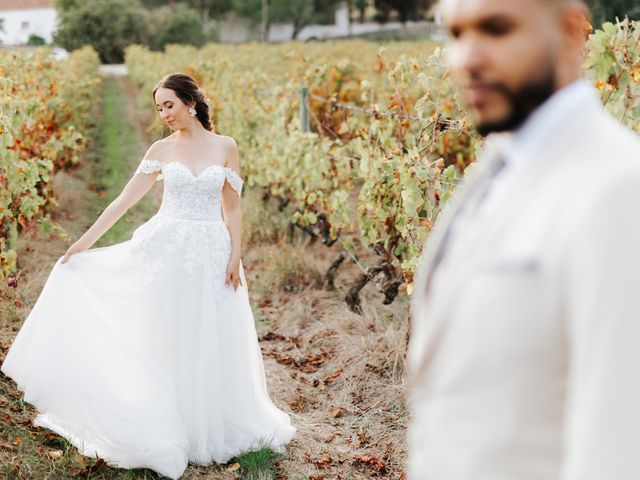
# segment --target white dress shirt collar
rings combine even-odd
[[[587,80],[580,79],[573,82],[555,93],[536,110],[532,113],[522,126],[514,132],[493,134],[488,136],[486,140],[485,151],[493,152],[489,156],[499,154],[506,164],[492,178],[477,213],[483,213],[493,212],[502,206],[500,199],[501,194],[509,183],[511,178],[524,166],[542,164],[540,156],[547,156],[549,146],[561,141],[565,131],[564,127],[578,118],[586,105],[596,105],[598,109],[603,107],[596,90]]]
[[[510,140],[504,143],[504,159],[508,165],[534,160],[536,156],[536,152],[556,134],[560,131],[565,122],[571,122],[571,117],[579,107],[581,103],[587,102],[600,101],[596,90],[586,79],[580,78],[556,92],[535,111],[530,116],[520,128],[508,136]]]

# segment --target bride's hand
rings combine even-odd
[[[234,290],[237,290],[238,285],[242,285],[239,273],[240,267],[240,258],[232,258],[229,263],[227,269],[226,273],[225,286],[231,284],[234,286]]]
[[[61,263],[66,263],[71,255],[88,249],[88,246],[84,245],[81,241],[77,241],[69,247],[63,257],[63,259]]]

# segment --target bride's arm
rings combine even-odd
[[[241,283],[239,275],[239,270],[241,255],[241,204],[239,192],[234,189],[229,182],[225,182],[222,191],[222,205],[225,222],[230,234],[232,251],[227,272],[227,281],[233,284],[235,289]],[[235,172],[239,175],[239,165],[237,145],[234,140],[230,138],[227,156],[226,166]]]
[[[133,206],[151,189],[159,172],[156,171],[151,174],[138,174],[134,173],[121,192],[104,210],[90,228],[73,244],[68,249],[64,256],[62,263],[66,262],[71,254],[89,249],[101,236],[105,233]],[[149,156],[148,152],[145,157]]]

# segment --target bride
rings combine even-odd
[[[264,369],[241,260],[241,221],[240,198],[243,182],[239,174],[238,152],[234,139],[213,133],[205,97],[194,79],[184,73],[165,76],[152,91],[159,114],[174,133],[151,146],[119,196],[105,209],[93,225],[56,261],[37,300],[8,351],[0,370],[15,380],[25,399],[39,409],[33,424],[53,430],[70,441],[84,455],[104,458],[110,465],[126,468],[148,467],[170,478],[179,479],[189,462],[198,465],[227,462],[234,456],[266,446],[281,453],[296,431],[287,415],[272,403],[267,390]],[[89,249],[127,210],[137,203],[159,179],[164,182],[162,203],[156,214],[137,228],[129,240],[104,247]]]

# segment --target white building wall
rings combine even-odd
[[[252,28],[251,23],[247,20],[239,17],[232,13],[226,15],[223,21],[218,23],[218,32],[220,41],[227,43],[241,43],[253,40],[259,40],[258,35],[259,27]]]
[[[0,18],[4,19],[3,23],[4,31],[0,31],[0,43],[7,45],[14,45],[25,44],[31,34],[39,35],[44,38],[47,43],[51,43],[53,32],[57,29],[58,19],[56,10],[52,8],[39,8],[37,9],[9,10],[4,10],[0,11]]]
[[[373,22],[369,23],[353,23],[346,27],[338,25],[312,25],[303,28],[298,35],[297,39],[303,41],[314,39],[327,39],[344,37],[350,35],[358,35],[377,32],[394,31],[405,29],[409,30],[421,27],[430,27],[434,23],[427,21],[408,21],[403,24],[399,22],[390,22],[383,24]],[[293,32],[293,26],[288,24],[275,24],[270,27],[268,40],[272,42],[278,42],[290,40]],[[222,41],[229,41],[229,40],[221,38]]]

